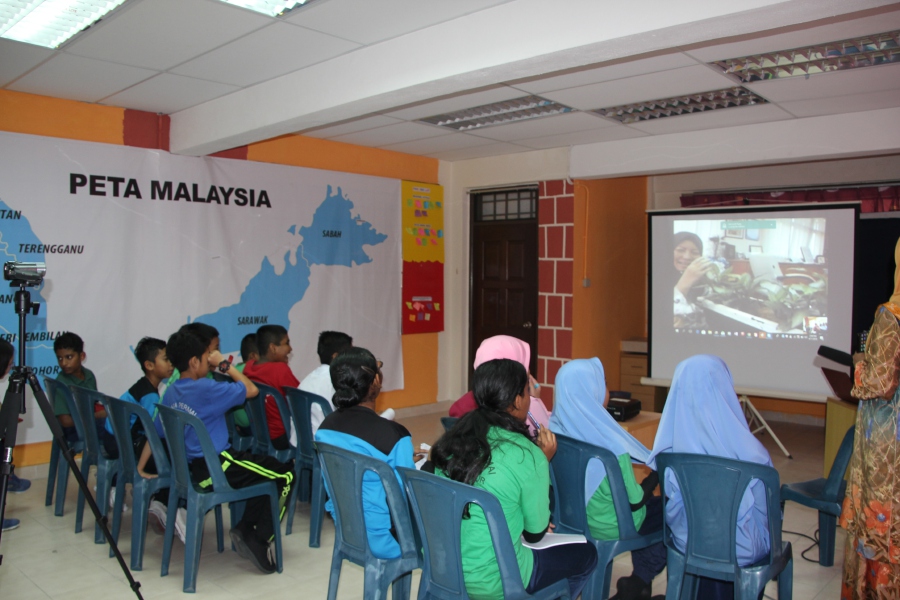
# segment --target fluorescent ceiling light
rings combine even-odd
[[[127,0],[1,0],[0,5],[0,37],[50,48],[56,48],[81,31],[89,27]]]
[[[606,118],[611,118],[624,124],[708,111],[733,107],[766,104],[767,100],[742,87],[734,87],[725,89],[694,94],[597,109],[590,112]]]
[[[572,108],[566,106],[538,96],[527,96],[520,98],[494,103],[421,119],[419,122],[435,125],[461,131],[470,130],[524,120],[550,116],[571,112]]]
[[[757,81],[809,75],[834,71],[873,66],[900,61],[900,31],[896,30],[879,34],[804,47],[712,62],[710,64],[719,68],[725,73],[735,75],[743,82],[747,83]]]
[[[289,11],[313,0],[220,0],[220,1],[274,17]]]

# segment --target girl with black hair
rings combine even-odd
[[[433,446],[431,456],[437,474],[489,491],[500,501],[509,529],[523,582],[529,594],[567,578],[572,599],[577,597],[598,562],[594,546],[586,543],[566,544],[534,551],[523,545],[521,538],[532,543],[540,541],[550,527],[549,491],[550,485],[548,460],[556,453],[556,438],[548,428],[539,428],[535,441],[529,438],[526,422],[530,400],[527,373],[520,363],[506,359],[486,361],[476,369],[473,378],[473,391],[477,408],[467,414]],[[495,556],[483,511],[473,504],[462,524],[461,539],[462,567],[468,595],[474,599],[503,597],[497,561],[484,558]]]
[[[379,416],[375,411],[375,402],[382,388],[381,362],[376,360],[371,352],[363,348],[355,347],[346,350],[333,359],[330,366],[330,373],[335,392],[332,400],[337,410],[325,418],[315,435],[316,441],[330,444],[382,460],[395,469],[400,466],[414,468],[412,440],[409,431],[402,425]],[[374,555],[380,558],[395,558],[400,556],[400,547],[391,532],[392,524],[383,486],[375,473],[366,473],[363,482],[363,498],[368,541]],[[327,500],[326,509],[333,514],[332,500]]]

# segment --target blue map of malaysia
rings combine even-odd
[[[388,236],[378,232],[358,215],[353,216],[354,203],[344,196],[339,186],[335,192],[328,185],[325,199],[315,211],[311,224],[307,227],[290,226],[288,231],[303,238],[295,253],[295,260],[291,260],[291,250],[285,253],[285,268],[281,274],[276,274],[274,267],[267,257],[263,258],[259,272],[251,278],[236,304],[224,307],[213,313],[199,316],[193,319],[214,326],[220,333],[223,348],[236,348],[243,336],[266,324],[280,324],[290,329],[289,314],[292,307],[303,299],[310,285],[310,267],[314,265],[351,267],[371,262],[371,258],[364,250],[364,246],[373,246],[384,242]]]

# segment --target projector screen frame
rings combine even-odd
[[[659,209],[650,209],[646,210],[648,231],[647,242],[647,274],[649,283],[647,293],[647,321],[648,343],[647,353],[648,377],[644,378],[654,386],[667,379],[654,374],[653,368],[654,322],[653,310],[654,306],[653,282],[654,216],[662,215],[676,217],[683,215],[693,220],[702,220],[703,215],[720,215],[724,213],[733,213],[740,216],[767,213],[825,210],[852,210],[854,242],[851,246],[854,256],[850,257],[851,269],[856,270],[855,259],[856,247],[859,242],[861,204],[858,200],[849,202],[727,206],[708,206],[693,208]],[[759,388],[754,386],[738,385],[744,392],[763,397],[773,397],[821,403],[826,400],[828,393],[805,392],[772,388]],[[846,339],[839,347],[852,348],[853,335],[852,326]],[[853,300],[851,292],[850,305],[851,317]],[[729,236],[723,235],[721,239],[725,240]],[[832,340],[829,345],[838,345]],[[851,286],[855,283],[851,277]]]

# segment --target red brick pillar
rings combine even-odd
[[[574,186],[565,180],[540,182],[538,211],[539,231],[539,289],[538,308],[539,320],[537,357],[538,369],[537,378],[542,387],[541,400],[552,410],[555,377],[560,367],[572,357],[572,328],[574,221]]]

